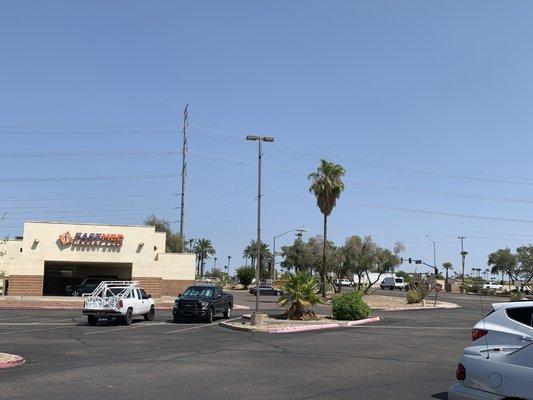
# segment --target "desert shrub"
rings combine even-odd
[[[424,298],[424,296],[420,289],[411,289],[407,294],[407,303],[410,304],[414,304],[422,302]]]
[[[290,273],[282,287],[283,292],[278,301],[278,305],[287,307],[286,313],[284,314],[285,318],[292,320],[308,320],[317,319],[317,317],[312,309],[313,306],[322,302],[317,294],[318,285],[316,279],[312,276],[304,272],[298,272],[296,273]]]
[[[367,319],[371,312],[370,307],[364,302],[362,292],[355,291],[335,295],[332,300],[332,314],[335,319],[342,320],[354,320]]]

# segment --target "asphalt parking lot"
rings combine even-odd
[[[171,311],[159,312],[153,322],[137,321],[129,327],[106,321],[95,327],[89,326],[79,311],[0,310],[0,351],[18,354],[26,358],[26,364],[16,368],[0,370],[0,399],[65,399],[94,397],[100,399],[273,399],[410,399],[447,398],[445,393],[454,380],[455,368],[464,347],[470,344],[470,329],[481,317],[479,297],[447,294],[442,299],[459,303],[463,308],[422,311],[375,313],[384,319],[372,325],[335,330],[286,334],[245,333],[226,329],[215,324],[192,323],[176,324],[170,322]],[[243,292],[235,302],[253,305],[253,297]],[[274,308],[274,299],[264,299],[263,308]],[[484,298],[486,308],[498,299]],[[246,311],[234,311],[235,318]]]

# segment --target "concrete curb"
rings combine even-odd
[[[310,324],[275,328],[253,328],[249,326],[242,325],[242,326],[231,324],[224,321],[219,322],[219,325],[232,330],[247,332],[257,332],[278,334],[289,333],[293,333],[314,331],[318,330],[343,328],[357,326],[374,322],[380,321],[382,317],[372,317],[366,319],[354,321],[350,321],[345,324],[333,323]],[[247,319],[245,316],[240,318]]]
[[[10,358],[9,360],[4,361],[0,361],[0,369],[9,368],[15,367],[21,365],[25,362],[24,358],[21,357],[17,355],[7,354],[8,353],[4,353],[2,354],[6,354],[11,357]]]
[[[437,302],[441,304],[434,307],[432,306],[407,307],[391,308],[386,308],[384,309],[376,308],[372,310],[374,311],[392,312],[397,311],[412,311],[427,310],[448,309],[452,309],[459,308],[463,307],[459,305],[454,303],[448,302]]]
[[[347,326],[356,326],[379,321],[381,320],[381,317],[370,317],[372,318],[362,319],[363,320],[349,321],[347,324]]]

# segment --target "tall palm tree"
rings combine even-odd
[[[327,233],[327,219],[335,206],[338,199],[344,189],[344,185],[342,178],[345,173],[345,169],[340,165],[322,159],[320,165],[315,172],[311,173],[308,177],[311,182],[309,191],[314,194],[317,200],[317,205],[323,215],[323,236],[324,236],[322,256],[321,284],[322,296],[326,298],[326,284],[327,264],[326,255]]]
[[[205,270],[205,263],[207,259],[208,259],[210,255],[214,255],[216,252],[212,244],[211,240],[203,238],[201,239],[197,239],[195,245],[194,250],[197,255],[199,259],[199,275],[203,277]]]
[[[243,250],[243,257],[249,258],[251,261],[251,265],[254,266],[254,264],[258,258],[257,244],[257,240],[251,240],[249,245]],[[269,248],[269,245],[261,241],[260,260],[261,258],[261,271],[260,275],[263,276],[263,271],[264,263],[272,259],[272,254]]]
[[[449,270],[453,270],[453,267],[451,262],[444,262],[442,265],[446,272],[445,281],[446,284],[450,283],[449,282]]]

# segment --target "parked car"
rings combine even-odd
[[[340,286],[346,287],[350,287],[353,286],[353,282],[352,282],[348,279],[344,278],[340,280],[338,279],[337,278],[336,282],[337,287],[340,283]]]
[[[494,282],[485,282],[482,287],[484,289],[492,289],[501,291],[504,289],[502,285],[498,283]]]
[[[152,321],[155,317],[155,308],[154,301],[148,293],[143,289],[137,286],[137,282],[131,281],[102,281],[90,295],[85,298],[83,314],[87,315],[88,325],[95,326],[100,318],[111,319],[116,318],[122,321],[126,325],[130,325],[134,317],[143,316],[145,320]]]
[[[106,281],[110,281],[110,279],[102,278],[88,278],[83,280],[81,284],[71,286],[66,288],[66,296],[72,296],[76,297],[92,293],[101,282]]]
[[[263,295],[268,295],[279,296],[282,294],[282,290],[274,287],[275,286],[269,285],[265,285],[263,284],[259,286],[259,292],[260,296]],[[257,287],[253,286],[255,287],[250,287],[249,292],[251,294],[256,295],[257,291]]]
[[[211,323],[216,314],[223,314],[224,318],[230,318],[233,305],[233,295],[223,292],[222,287],[211,285],[190,286],[185,292],[176,299],[173,308],[173,318],[174,322],[179,322],[183,319],[188,318],[203,319]]]
[[[403,290],[406,288],[406,284],[403,277],[385,277],[381,283],[380,284],[380,288],[383,290],[387,288],[391,290],[397,289],[399,290]]]
[[[477,346],[466,348],[456,371],[456,377],[458,382],[448,390],[448,400],[467,400],[482,399],[486,400],[521,399],[533,399],[533,343],[522,347],[512,346]]]
[[[493,310],[473,327],[472,334],[473,345],[515,345],[522,346],[533,341],[533,301],[520,301],[518,302],[496,303],[492,305]]]

